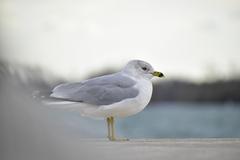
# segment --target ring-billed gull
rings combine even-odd
[[[119,72],[112,74],[98,77],[86,80],[81,82],[75,83],[69,83],[61,84],[55,87],[52,91],[51,97],[56,98],[62,100],[66,107],[79,111],[83,116],[94,117],[101,117],[106,118],[108,129],[108,137],[110,141],[120,140],[115,137],[114,124],[114,117],[124,117],[128,116],[133,115],[141,111],[146,107],[150,100],[152,95],[152,85],[151,80],[154,76],[161,77],[165,76],[160,72],[154,71],[153,67],[148,63],[144,61],[140,60],[132,60]]]

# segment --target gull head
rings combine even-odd
[[[144,61],[140,60],[132,60],[130,61],[129,61],[125,67],[124,67],[122,71],[128,74],[137,78],[139,78],[152,79],[154,76],[159,77],[164,77],[163,73],[156,71],[154,71],[153,67],[148,63]]]

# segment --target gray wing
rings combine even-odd
[[[118,102],[122,101],[123,99],[132,98],[136,97],[139,94],[138,90],[133,87],[136,83],[136,82],[128,77],[122,75],[118,73],[118,74],[107,75],[105,76],[95,78],[81,82],[77,83],[70,83],[62,84],[54,88],[52,92],[51,97],[58,98],[66,100],[86,103],[96,105],[107,105]]]

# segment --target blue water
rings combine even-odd
[[[120,121],[120,127],[125,133],[131,137],[166,138],[181,138],[220,137],[240,137],[240,106],[235,104],[155,104],[145,110],[138,115],[124,119],[125,120]]]
[[[213,137],[217,138],[220,137],[229,138],[236,137],[234,138],[240,137],[240,104],[229,103],[221,104],[216,104],[208,103],[210,104],[174,103],[162,103],[158,104],[151,104],[143,111],[136,115],[122,119],[116,119],[116,128],[118,135],[131,138],[208,138]],[[64,119],[66,123],[64,124],[68,131],[76,134],[85,133],[89,137],[102,137],[106,136],[106,126],[105,121],[100,121],[92,120],[88,118],[84,118],[75,113],[65,113]]]

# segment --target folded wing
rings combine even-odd
[[[137,83],[135,81],[128,77],[120,74],[111,74],[113,75],[108,75],[100,77],[95,78],[81,82],[77,83],[67,83],[59,85],[53,89],[51,96],[52,97],[70,101],[88,103],[86,104],[99,105],[109,105],[113,103],[119,102],[125,99],[132,98],[136,97],[139,94],[138,90],[133,86]]]

